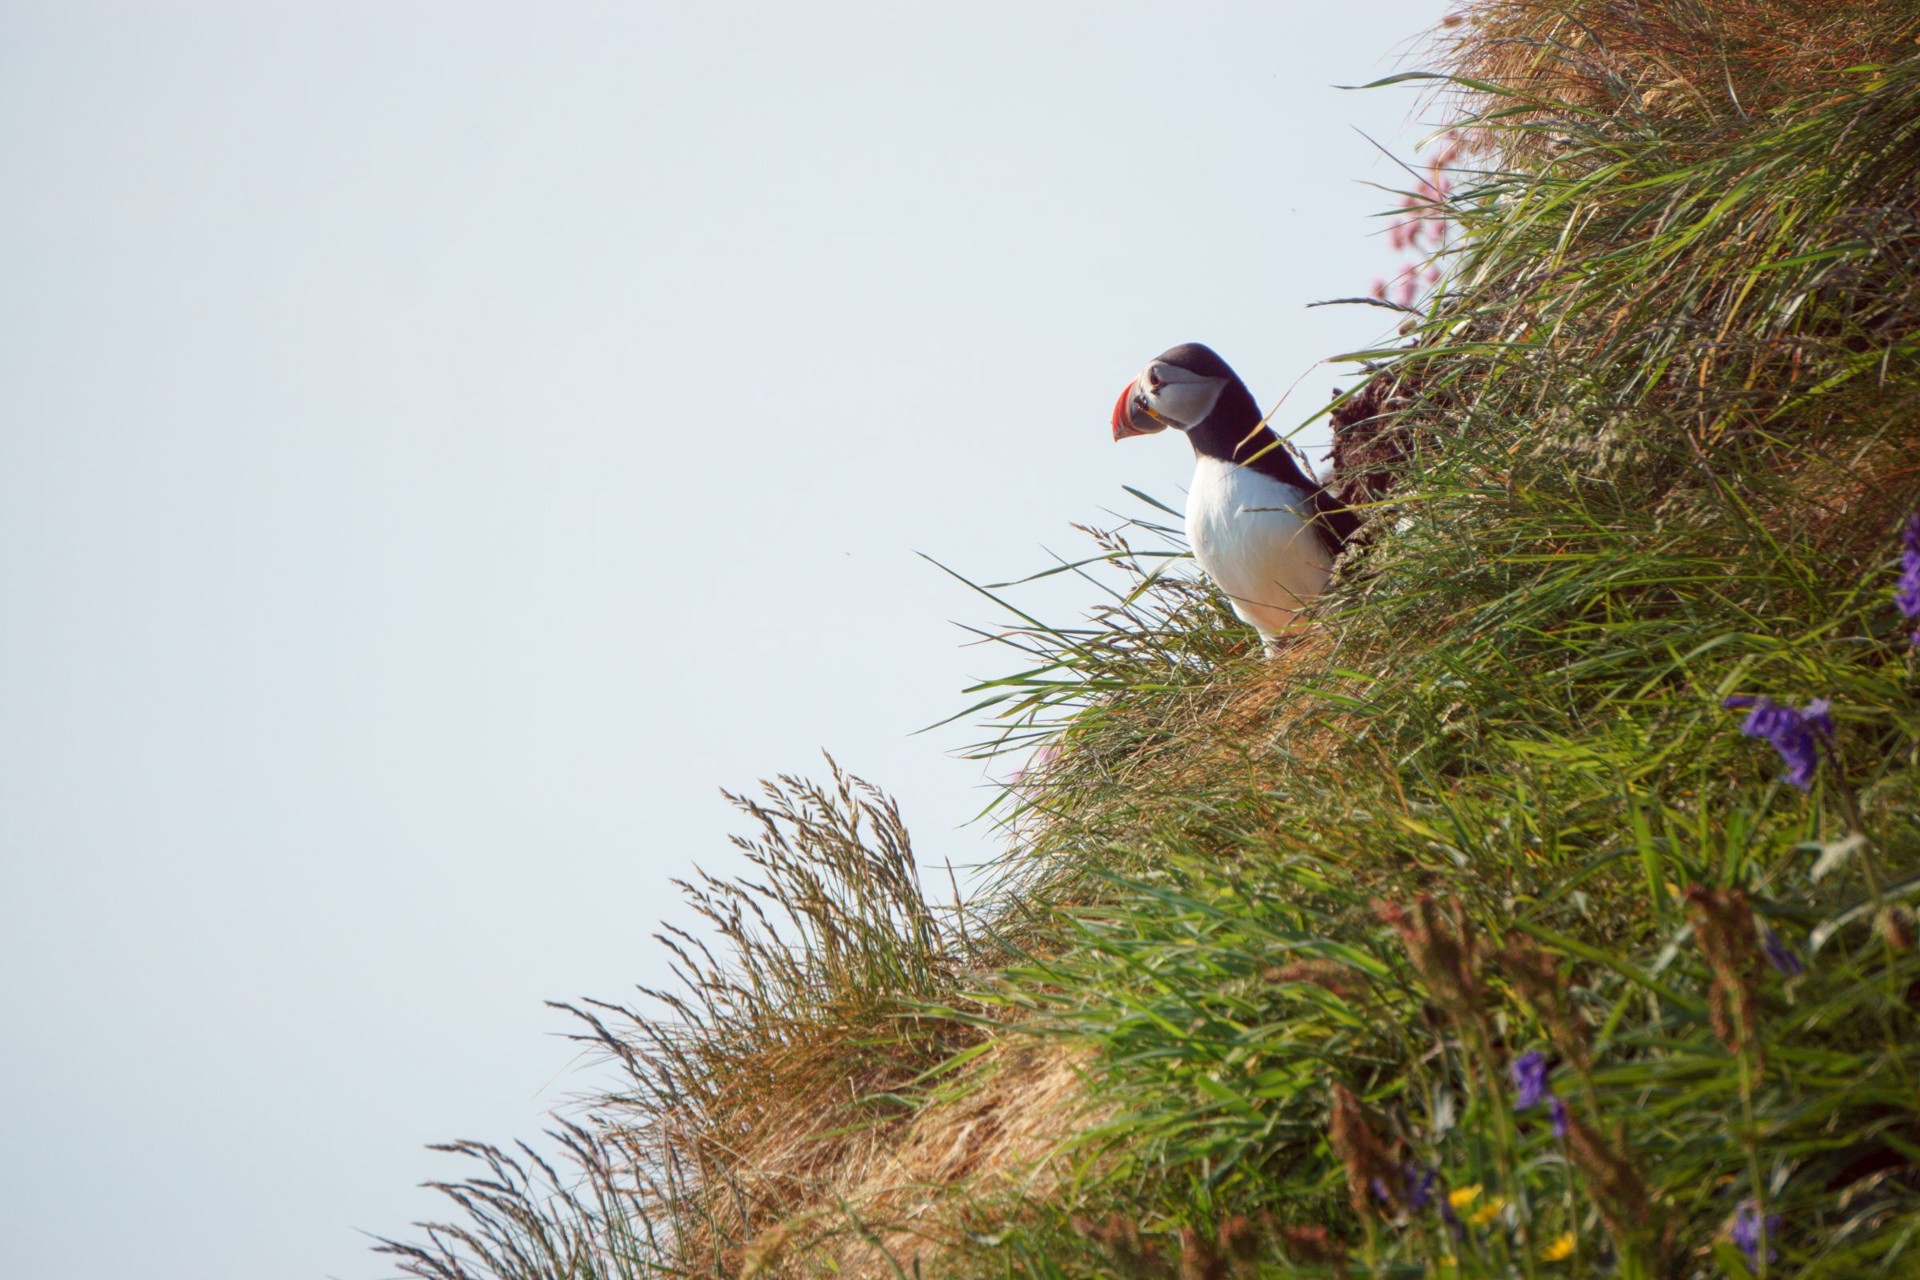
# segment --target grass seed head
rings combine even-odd
[[[1346,1274],[1346,1245],[1325,1226],[1283,1226],[1279,1233],[1283,1249],[1291,1259],[1302,1263],[1330,1267],[1339,1277]]]
[[[791,1242],[794,1232],[792,1222],[783,1222],[761,1234],[747,1250],[742,1260],[740,1274],[742,1280],[751,1280],[769,1271],[777,1265]]]
[[[1449,902],[1451,922],[1431,896],[1421,895],[1411,915],[1394,903],[1375,903],[1376,916],[1396,929],[1414,966],[1436,1001],[1460,1025],[1482,1020],[1485,1010],[1476,970],[1477,944],[1471,923],[1457,901]]]
[[[1079,1217],[1073,1218],[1070,1223],[1074,1231],[1100,1246],[1121,1273],[1135,1280],[1165,1280],[1169,1273],[1156,1247],[1145,1241],[1135,1220],[1115,1209],[1101,1220]]]
[[[1651,1236],[1654,1225],[1648,1194],[1642,1177],[1624,1152],[1624,1143],[1617,1148],[1576,1117],[1568,1116],[1566,1138],[1568,1154],[1583,1183],[1616,1241],[1624,1246],[1633,1241],[1644,1241]]]
[[[1516,932],[1508,934],[1507,945],[1496,956],[1499,972],[1504,975],[1515,991],[1530,1007],[1547,1030],[1556,1050],[1583,1073],[1590,1065],[1591,1029],[1572,1011],[1557,964],[1527,936]]]
[[[1178,1274],[1180,1280],[1225,1280],[1228,1273],[1227,1263],[1193,1226],[1183,1226],[1180,1230],[1181,1256]]]
[[[1228,1259],[1237,1274],[1256,1261],[1266,1233],[1260,1224],[1244,1215],[1236,1214],[1222,1220],[1218,1233],[1219,1248]]]
[[[1752,912],[1742,889],[1711,889],[1696,885],[1687,890],[1686,901],[1696,941],[1711,973],[1710,1016],[1715,1035],[1730,1052],[1737,1054],[1751,1047],[1758,1051],[1756,990],[1759,971],[1759,955]]]
[[[1344,999],[1350,1000],[1362,992],[1365,984],[1364,975],[1346,965],[1326,960],[1302,960],[1266,969],[1261,977],[1270,984],[1305,983],[1320,987]]]
[[[1379,1213],[1382,1204],[1401,1205],[1404,1200],[1403,1179],[1397,1165],[1390,1157],[1387,1145],[1369,1123],[1363,1106],[1357,1096],[1345,1086],[1337,1083],[1332,1087],[1332,1105],[1329,1134],[1330,1144],[1343,1165],[1348,1182],[1351,1204],[1357,1214]]]

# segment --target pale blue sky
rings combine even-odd
[[[985,857],[980,768],[948,756],[965,731],[907,736],[958,708],[967,678],[1008,669],[950,625],[993,615],[914,553],[993,579],[1036,570],[1133,484],[1177,502],[1192,462],[1177,440],[1109,441],[1111,401],[1149,356],[1187,339],[1214,344],[1268,404],[1305,373],[1280,421],[1297,421],[1347,378],[1315,362],[1381,336],[1387,313],[1304,304],[1359,292],[1391,266],[1367,183],[1400,181],[1355,128],[1407,150],[1410,94],[1331,89],[1391,73],[1440,0],[1334,5],[1109,3],[914,5],[79,4],[0,4],[0,266],[0,973],[0,1274],[162,1278],[389,1275],[355,1230],[394,1234],[438,1204],[413,1184],[462,1171],[425,1142],[532,1136],[568,1093],[566,1023],[540,1003],[666,981],[651,933],[692,861],[724,869],[734,822],[716,788],[818,767],[820,746],[900,797],[925,863]],[[1066,581],[1044,598],[1064,617],[1094,601]]]

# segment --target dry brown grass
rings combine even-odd
[[[847,1136],[794,1124],[767,1133],[736,1155],[729,1177],[749,1185],[764,1182],[780,1187],[788,1212],[721,1265],[714,1274],[740,1277],[825,1274],[881,1278],[923,1271],[966,1230],[974,1204],[1049,1196],[1068,1172],[1058,1153],[1080,1126],[1097,1119],[1082,1086],[1085,1050],[1010,1028],[909,1119]]]
[[[1065,845],[1099,843],[1107,832],[1137,830],[1188,811],[1205,795],[1268,790],[1298,779],[1303,771],[1324,771],[1354,746],[1355,717],[1325,694],[1364,695],[1363,681],[1337,672],[1342,665],[1365,666],[1365,660],[1344,649],[1340,619],[1326,615],[1290,637],[1278,653],[1264,658],[1251,640],[1234,660],[1214,670],[1207,679],[1153,701],[1117,700],[1103,711],[1098,735],[1068,734],[1035,785],[1057,809],[1034,825],[1034,855],[1057,870],[1038,894],[1054,911],[1083,905],[1103,891],[1077,883],[1072,859],[1057,860]],[[1062,810],[1071,810],[1071,820],[1058,820]]]
[[[1484,0],[1441,29],[1443,60],[1462,77],[1501,85],[1510,92],[1607,116],[1669,122],[1683,117],[1734,128],[1798,99],[1836,88],[1834,76],[1844,68],[1902,57],[1920,30],[1920,15],[1909,5],[1870,0],[1599,0],[1544,4],[1537,0]],[[1490,105],[1469,94],[1468,114]]]

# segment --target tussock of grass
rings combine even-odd
[[[928,905],[896,814],[861,783],[785,780],[751,802],[753,880],[690,886],[723,946],[672,936],[685,985],[642,1013],[593,1003],[574,1008],[632,1083],[557,1134],[574,1159],[565,1176],[521,1153],[463,1145],[480,1172],[448,1188],[466,1222],[393,1249],[412,1273],[431,1276],[864,1275],[1920,1276],[1920,970],[1911,905],[1920,895],[1920,692],[1911,623],[1893,606],[1900,524],[1920,497],[1920,4],[1495,0],[1444,30],[1436,92],[1471,145],[1443,213],[1457,224],[1441,287],[1398,345],[1358,354],[1372,378],[1331,409],[1348,457],[1368,459],[1369,528],[1309,634],[1273,662],[1184,564],[1165,507],[1101,534],[1075,571],[1106,595],[1089,620],[1061,626],[1020,612],[1018,584],[982,589],[1007,615],[980,633],[1013,653],[1013,671],[972,691],[985,753],[1029,760],[997,807],[1011,845],[988,894],[961,915]],[[1831,703],[1836,729],[1804,794],[1722,701],[1734,694]]]
[[[474,1142],[444,1148],[483,1166],[464,1182],[436,1184],[464,1210],[466,1223],[429,1225],[426,1242],[383,1241],[409,1274],[439,1277],[736,1274],[781,1224],[808,1240],[823,1232],[803,1227],[866,1177],[865,1171],[957,1068],[954,1059],[982,1038],[958,1010],[934,1011],[981,961],[959,910],[937,910],[924,899],[908,835],[891,800],[829,762],[829,785],[784,776],[756,797],[730,796],[759,832],[734,840],[753,870],[732,881],[703,874],[680,887],[717,933],[717,944],[671,927],[660,939],[673,955],[679,990],[643,991],[648,1010],[596,1000],[556,1005],[582,1022],[581,1038],[623,1068],[627,1088],[604,1095],[554,1134],[574,1166],[564,1177],[522,1144],[517,1154]],[[864,1237],[865,1227],[844,1213],[826,1227]]]

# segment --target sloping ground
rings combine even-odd
[[[816,1190],[809,1209],[775,1224],[748,1248],[739,1271],[745,1276],[773,1273],[783,1262],[800,1272],[885,1276],[925,1268],[964,1242],[972,1223],[962,1209],[983,1199],[1011,1203],[1052,1198],[1070,1173],[1061,1156],[1079,1126],[1089,1123],[1091,1102],[1084,1089],[1082,1055],[1064,1044],[1001,1036],[955,1090],[921,1102],[907,1123],[877,1139],[856,1157],[840,1163]]]
[[[1920,962],[1911,903],[1920,893],[1920,528],[1903,540],[1920,488],[1920,3],[1500,0],[1444,29],[1436,93],[1468,144],[1443,215],[1455,230],[1440,292],[1335,414],[1348,494],[1369,500],[1369,530],[1308,638],[1268,663],[1224,606],[1167,559],[1160,515],[1097,539],[1085,571],[1118,585],[1108,610],[1060,629],[1018,615],[999,635],[1025,668],[977,691],[997,750],[1037,753],[1002,805],[1012,844],[993,894],[961,911],[927,904],[897,814],[861,783],[784,780],[742,806],[757,824],[752,881],[693,885],[719,940],[671,937],[687,983],[644,1016],[607,1005],[577,1011],[632,1081],[561,1134],[573,1165],[467,1145],[482,1174],[448,1188],[463,1216],[392,1250],[411,1274],[450,1277],[954,1275],[1920,1276]]]

